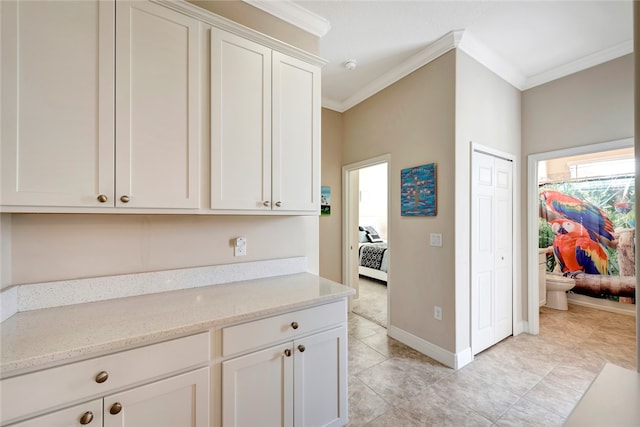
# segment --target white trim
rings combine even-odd
[[[230,20],[187,2],[186,0],[150,0],[168,8],[189,16],[208,24],[250,40],[272,49],[317,66],[323,67],[328,61],[310,53],[298,48],[282,42],[276,39]]]
[[[442,348],[432,343],[392,325],[388,325],[388,335],[393,338],[429,357],[449,367],[458,370],[474,360],[471,352],[471,348],[467,348],[456,354]]]
[[[538,170],[538,162],[552,159],[626,148],[634,147],[634,141],[632,137],[618,140],[575,147],[553,151],[528,155],[527,210],[527,232],[529,245],[527,249],[528,287],[528,328],[527,333],[534,335],[539,335],[539,300],[538,277],[538,184],[537,180]],[[638,303],[635,310],[638,311]]]
[[[629,40],[612,47],[533,76],[526,77],[506,60],[498,55],[485,45],[480,42],[466,30],[456,30],[448,33],[405,61],[401,63],[373,81],[342,102],[323,97],[322,103],[323,107],[342,113],[410,74],[410,73],[431,62],[450,50],[457,48],[464,52],[519,90],[523,91],[548,82],[583,70],[620,57],[633,52],[633,42]]]
[[[270,1],[266,0],[241,0],[248,4],[272,15],[280,19],[320,38],[327,34],[331,27],[330,21],[312,12],[289,0]]]
[[[460,50],[466,53],[477,61],[515,87],[520,89],[524,86],[527,79],[522,73],[488,47],[479,41],[466,29],[463,36],[458,46]]]
[[[614,301],[597,299],[584,295],[571,293],[567,293],[567,297],[568,303],[576,305],[588,307],[604,311],[636,317],[635,305],[631,304],[624,304]]]
[[[436,59],[451,50],[456,48],[462,37],[464,31],[451,31],[425,48],[371,82],[341,103],[336,101],[331,103],[332,107],[323,100],[323,107],[332,109],[339,112],[343,112],[349,109],[403,78],[414,71]]]
[[[532,76],[526,79],[525,84],[519,89],[523,91],[589,68],[609,61],[631,53],[633,53],[633,41],[629,40],[619,44],[563,65]]]

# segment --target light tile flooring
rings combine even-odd
[[[359,281],[359,306],[353,310],[357,314],[382,326],[387,326],[387,287],[385,283],[380,281],[370,279],[360,276]]]
[[[388,337],[385,328],[358,315],[349,314],[349,396],[350,426],[561,426],[606,361],[631,369],[636,368],[635,331],[635,318],[578,306],[571,305],[567,312],[541,308],[539,336],[524,334],[509,338],[476,356],[472,363],[456,372]]]

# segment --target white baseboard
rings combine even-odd
[[[592,308],[605,311],[622,314],[636,317],[636,304],[624,304],[614,301],[603,299],[593,298],[585,295],[568,293],[567,296],[568,303]]]
[[[457,370],[474,360],[470,347],[456,354],[451,352],[392,325],[388,325],[388,335],[393,338],[431,358],[447,366]]]

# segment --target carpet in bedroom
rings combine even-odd
[[[358,309],[354,308],[353,312],[386,328],[387,324],[387,286],[382,282],[360,277],[359,282],[360,303]]]

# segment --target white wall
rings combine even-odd
[[[359,210],[359,226],[373,226],[378,231],[381,238],[387,240],[387,200],[387,164],[384,163],[364,168],[359,170],[359,193],[360,197]]]

